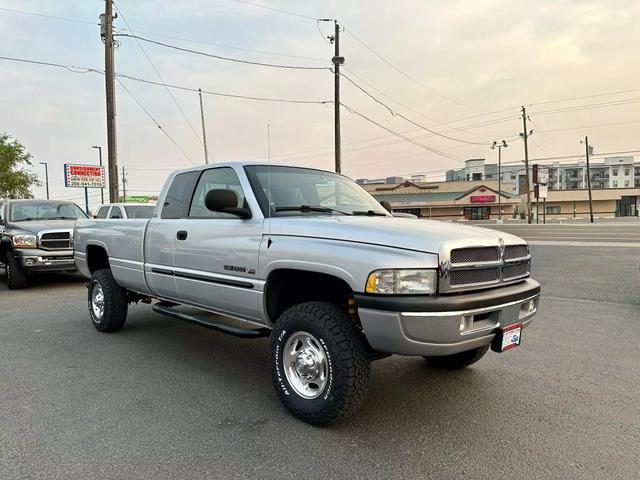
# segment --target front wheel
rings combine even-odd
[[[478,348],[445,356],[426,356],[424,357],[429,363],[435,367],[445,369],[462,369],[475,363],[481,359],[487,352],[489,348],[489,344]]]
[[[349,316],[337,306],[323,302],[308,302],[288,308],[278,319],[270,337],[271,349],[271,366],[274,385],[282,402],[294,416],[308,423],[318,426],[329,425],[341,416],[347,416],[358,408],[366,396],[370,368],[366,341]]]
[[[127,316],[128,306],[128,300],[126,290],[118,285],[109,269],[102,269],[94,272],[89,282],[88,295],[88,307],[91,319],[94,326],[97,330],[104,332],[110,332],[119,330],[124,324]]]
[[[9,289],[22,289],[26,287],[28,281],[27,272],[22,267],[16,257],[10,253],[7,253],[6,258],[6,263],[5,267],[7,284]]]

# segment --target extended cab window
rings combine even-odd
[[[245,202],[245,196],[236,173],[232,168],[226,167],[205,170],[198,181],[189,211],[189,217],[202,218],[229,218],[238,219],[236,215],[220,212],[214,212],[206,208],[205,203],[205,197],[208,192],[213,189],[224,189],[234,191],[237,197],[237,203],[236,207],[243,207]]]
[[[107,216],[109,211],[110,206],[102,206],[98,211],[95,217],[96,218],[100,219],[104,219],[108,217]]]
[[[161,212],[161,218],[166,219],[173,219],[182,218],[187,217],[188,209],[195,185],[200,174],[200,171],[191,171],[176,175],[171,184],[164,200]]]

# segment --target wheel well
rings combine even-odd
[[[104,248],[97,246],[93,245],[89,245],[86,252],[87,264],[90,272],[92,273],[97,270],[102,269],[109,269],[110,267],[108,255]]]
[[[328,274],[292,269],[281,269],[273,272],[269,275],[265,288],[265,306],[269,321],[274,322],[282,312],[291,306],[310,301],[325,301],[339,305],[355,315],[355,309],[352,309],[352,290],[344,280]]]

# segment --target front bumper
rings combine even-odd
[[[513,324],[522,323],[525,328],[531,323],[538,309],[541,286],[531,278],[514,285],[466,294],[431,297],[402,296],[388,297],[357,294],[354,297],[365,336],[374,350],[393,354],[431,356],[449,355],[490,344],[498,329]]]
[[[18,260],[23,268],[28,271],[59,271],[72,270],[76,269],[73,250],[61,250],[53,251],[38,249],[14,249],[12,252]]]

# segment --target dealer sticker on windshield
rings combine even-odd
[[[505,327],[498,331],[491,346],[493,351],[502,352],[512,349],[520,345],[521,341],[522,324],[513,324]]]

